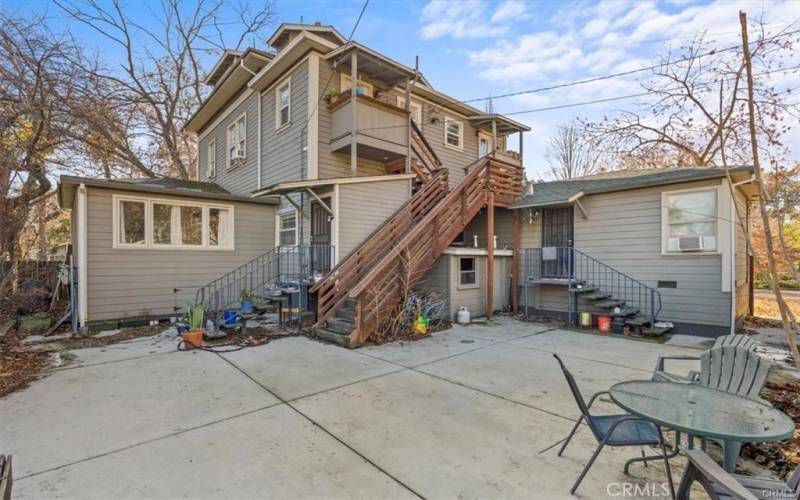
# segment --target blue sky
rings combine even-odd
[[[800,3],[793,1],[696,1],[692,0],[640,1],[605,0],[601,2],[489,0],[438,1],[412,0],[371,0],[354,38],[409,66],[413,66],[415,56],[420,56],[420,68],[428,80],[438,89],[460,99],[470,99],[551,85],[651,65],[659,53],[687,42],[699,32],[706,31],[716,47],[725,47],[739,43],[738,10],[746,10],[752,19],[763,15],[769,31],[777,32],[800,19]],[[545,142],[555,127],[577,116],[597,119],[614,110],[635,108],[636,98],[609,103],[543,112],[517,114],[514,118],[533,127],[525,142],[526,167],[530,177],[541,177],[546,169],[543,153]],[[566,89],[492,100],[496,112],[512,112],[633,94],[641,91],[633,76],[572,87]],[[345,36],[349,34],[363,5],[363,1],[297,1],[277,0],[275,6],[278,14],[276,22],[320,22],[336,26]],[[68,26],[89,44],[107,51],[107,46],[94,34],[67,22],[54,6],[44,1],[0,0],[0,5],[23,12],[30,9],[49,13],[56,25]],[[800,139],[796,131],[788,140],[792,161],[800,160]],[[788,79],[797,80],[797,73],[774,75],[776,85],[788,85]],[[153,23],[145,8],[141,8],[141,23]],[[104,52],[106,58],[113,59],[113,53]],[[148,5],[143,3],[130,1],[130,5]]]

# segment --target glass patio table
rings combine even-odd
[[[688,434],[690,444],[693,436],[714,439],[722,442],[724,450],[724,470],[733,473],[741,445],[745,442],[769,442],[778,441],[792,437],[795,427],[794,423],[787,415],[765,404],[733,394],[692,384],[649,381],[629,381],[616,384],[609,389],[610,396],[617,405],[634,415],[653,422],[671,430],[680,431]]]

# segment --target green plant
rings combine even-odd
[[[337,89],[328,89],[324,95],[324,100],[329,104],[341,95],[341,91]]]
[[[248,301],[252,301],[254,297],[252,293],[246,289],[242,289],[239,297],[242,302]]]

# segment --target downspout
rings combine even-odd
[[[262,156],[261,152],[262,132],[262,93],[258,92],[257,132],[257,188],[259,191],[262,187]],[[257,76],[257,73],[253,71],[244,64],[244,60],[243,59],[239,61],[239,66],[253,76]]]
[[[87,268],[88,264],[88,231],[87,227],[88,213],[87,192],[85,184],[81,183],[77,191],[78,233],[77,237],[78,249],[78,324],[79,328],[85,328],[88,317],[88,292],[87,288],[88,276]]]

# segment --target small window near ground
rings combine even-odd
[[[452,148],[463,149],[463,125],[460,121],[456,121],[449,118],[445,118],[445,145]]]
[[[214,139],[208,143],[207,148],[207,166],[206,174],[208,178],[214,178],[216,175],[216,143]]]
[[[664,205],[663,210],[666,210],[665,225],[666,240],[665,251],[669,253],[717,252],[717,189],[698,191],[663,193]]]
[[[282,128],[290,123],[291,117],[291,81],[287,80],[276,89],[276,129]]]
[[[279,215],[279,246],[292,246],[297,244],[297,217],[295,212],[283,214]]]
[[[120,232],[118,236],[120,243],[127,245],[144,245],[146,241],[145,225],[146,205],[144,202],[124,200],[119,204],[119,226]]]
[[[474,257],[459,257],[459,285],[463,287],[477,286],[477,259]]]

